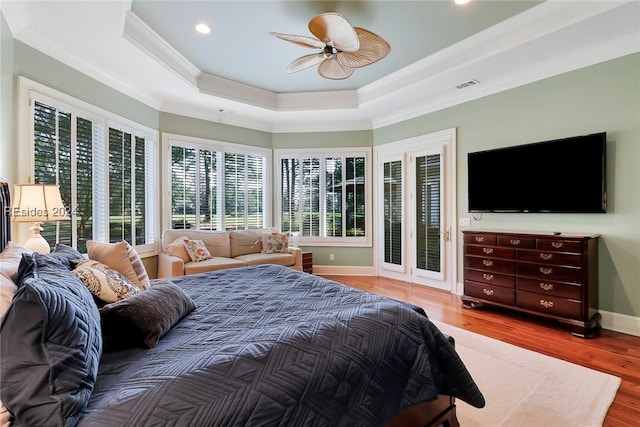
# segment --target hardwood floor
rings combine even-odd
[[[566,327],[554,321],[550,321],[509,311],[492,308],[465,309],[461,305],[460,296],[422,286],[391,279],[366,276],[326,276],[328,278],[364,290],[415,304],[424,308],[430,318],[477,333],[557,358],[617,376],[622,378],[622,383],[605,419],[604,426],[640,426],[640,337],[604,330],[600,330],[594,339],[585,339],[572,336]]]

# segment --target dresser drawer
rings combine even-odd
[[[580,254],[561,252],[526,250],[518,250],[516,256],[518,261],[537,263],[542,263],[552,265],[562,265],[580,267],[582,263],[582,257]]]
[[[464,238],[465,243],[473,244],[490,245],[495,245],[497,242],[497,236],[494,235],[480,234],[465,233]]]
[[[465,255],[483,256],[484,257],[499,258],[511,260],[515,260],[515,249],[511,248],[494,246],[476,245],[468,244],[464,246],[465,250]]]
[[[497,259],[485,257],[468,256],[464,258],[465,267],[499,273],[509,274],[513,275],[515,271],[515,265],[513,260]]]
[[[577,300],[582,300],[582,294],[583,290],[581,285],[557,282],[546,280],[517,277],[516,280],[516,287],[518,291],[525,291],[558,297],[567,298]]]
[[[526,309],[557,316],[578,319],[581,317],[581,311],[582,305],[580,301],[544,295],[523,291],[517,291],[516,296],[516,306]]]
[[[583,279],[583,270],[579,268],[560,266],[555,266],[540,264],[516,263],[516,273],[518,276],[563,282],[582,283]]]
[[[536,246],[537,249],[545,251],[556,251],[567,252],[582,253],[582,242],[578,241],[572,241],[557,239],[537,239]]]
[[[498,245],[501,246],[511,247],[518,248],[527,248],[536,249],[536,238],[530,238],[518,236],[498,236]]]
[[[465,280],[469,280],[477,282],[484,283],[496,286],[506,287],[511,288],[515,288],[515,277],[512,275],[496,273],[472,269],[470,268],[465,268],[464,274]]]
[[[476,283],[466,280],[465,279],[464,288],[464,293],[468,296],[491,301],[502,304],[510,305],[514,305],[515,301],[515,291],[512,289],[489,285],[480,283]]]

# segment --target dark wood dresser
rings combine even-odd
[[[519,311],[555,319],[570,326],[572,334],[583,337],[591,337],[599,326],[601,317],[598,310],[598,235],[538,234],[529,233],[465,230],[464,234],[464,293],[462,300],[464,306],[470,308],[485,304],[510,308]]]

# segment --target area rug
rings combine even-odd
[[[577,426],[584,427],[601,426],[621,382],[620,378],[558,359],[547,356],[438,322],[433,321],[443,332],[455,337],[456,349],[485,397],[486,406],[479,410],[457,399],[457,413],[461,426],[516,426],[520,427],[535,426]]]

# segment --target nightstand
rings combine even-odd
[[[304,272],[311,274],[313,274],[313,253],[311,252],[303,251],[302,254],[302,268]]]

